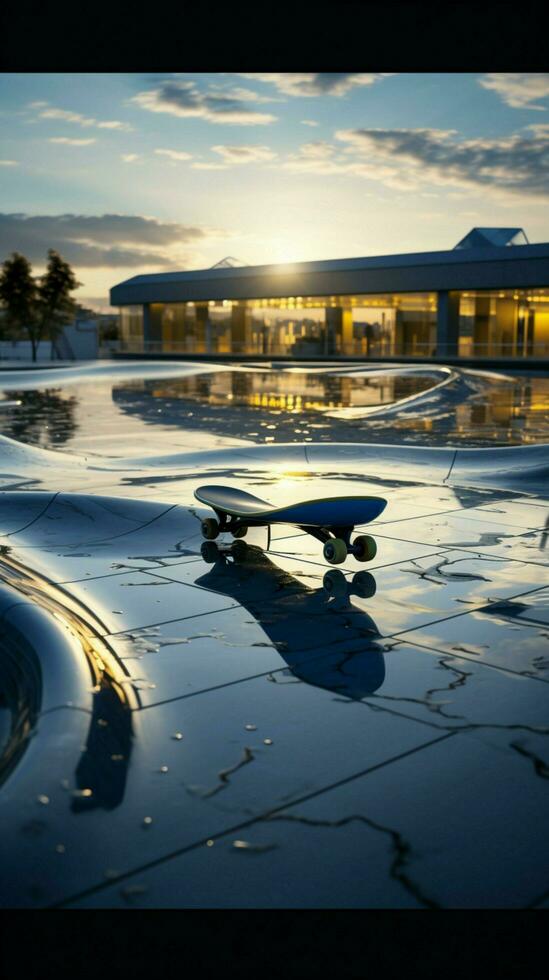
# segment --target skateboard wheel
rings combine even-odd
[[[377,550],[377,546],[374,538],[368,535],[355,537],[353,544],[353,554],[357,561],[363,562],[371,560],[376,556]]]
[[[201,550],[201,554],[204,561],[208,564],[214,564],[219,559],[220,555],[218,547],[214,541],[209,540],[202,542]]]
[[[235,540],[231,546],[231,553],[235,561],[243,560],[246,556],[248,551],[248,547],[245,541],[239,540]]]
[[[231,532],[234,538],[241,538],[245,537],[248,531],[248,527],[244,525],[241,525]]]
[[[377,586],[374,576],[364,570],[360,572],[356,573],[352,580],[352,589],[360,598],[369,598],[376,594]]]
[[[215,539],[219,534],[219,524],[217,520],[212,518],[202,520],[201,527],[203,537],[209,540]]]
[[[334,538],[330,538],[324,545],[323,551],[324,557],[330,564],[339,564],[345,561],[348,552],[346,543],[342,539]]]
[[[331,569],[323,576],[323,586],[328,595],[340,597],[347,594],[347,581],[343,573],[337,569]]]

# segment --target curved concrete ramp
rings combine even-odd
[[[145,480],[159,471],[183,472],[199,468],[205,473],[223,468],[242,471],[247,468],[279,471],[288,468],[335,475],[350,472],[356,477],[397,480],[405,482],[444,483],[474,485],[541,493],[547,488],[549,476],[549,444],[513,447],[467,449],[448,447],[427,447],[348,443],[299,443],[250,446],[198,452],[117,458],[78,456],[24,445],[0,435],[0,482],[7,489],[18,484],[39,483],[56,490],[73,488],[75,480],[86,478],[86,472],[97,475],[98,471],[131,474],[137,470]]]

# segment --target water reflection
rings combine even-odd
[[[291,682],[295,679],[358,700],[372,694],[383,684],[385,677],[384,649],[376,624],[368,614],[351,603],[350,595],[374,594],[375,582],[370,573],[359,573],[344,592],[341,587],[330,594],[324,588],[313,590],[272,563],[261,549],[248,545],[240,559],[236,561],[230,552],[218,550],[217,559],[211,570],[196,580],[195,584],[224,596],[234,598],[252,614],[289,668],[282,677],[273,674],[271,679],[278,683]]]
[[[61,388],[12,392],[9,405],[2,414],[0,426],[3,434],[22,442],[32,445],[50,448],[67,443],[74,435],[78,429],[75,414],[79,399],[77,395],[65,393]]]
[[[120,805],[123,800],[132,746],[132,713],[127,704],[122,701],[116,688],[103,680],[99,690],[94,694],[92,716],[87,740],[75,772],[76,790],[73,794],[71,805],[73,812],[83,812],[100,807],[110,810]]]
[[[0,785],[6,780],[25,752],[39,713],[42,694],[42,682],[39,660],[30,644],[26,643],[23,637],[17,636],[2,627],[0,642]]]
[[[154,378],[125,382],[105,380],[47,390],[17,391],[0,413],[0,432],[13,438],[46,448],[71,443],[86,450],[101,441],[102,450],[112,443],[115,452],[129,438],[147,437],[151,425],[167,434],[208,433],[216,437],[246,439],[258,443],[330,441],[479,446],[546,442],[549,430],[549,378],[541,374],[496,374],[484,371],[424,367],[366,368],[335,365],[320,370],[263,368],[212,372],[172,379]]]
[[[458,371],[448,384],[431,391],[443,379],[427,369],[416,373],[336,376],[327,373],[290,371],[226,372],[172,380],[135,382],[113,387],[113,399],[123,412],[141,417],[146,424],[208,430],[224,436],[236,436],[264,442],[355,441],[433,445],[448,443],[475,446],[545,442],[549,429],[549,378],[542,375],[518,376]]]

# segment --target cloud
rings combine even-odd
[[[140,159],[140,154],[130,153],[128,154],[122,154],[121,159],[126,163],[134,163]]]
[[[296,97],[310,97],[326,95],[335,96],[342,96],[354,87],[361,86],[369,86],[394,73],[307,73],[276,72],[272,73],[239,73],[243,77],[274,85],[277,90],[285,95]]]
[[[296,172],[309,173],[322,175],[343,174],[352,173],[353,165],[348,160],[335,157],[336,147],[326,141],[319,140],[304,144],[300,148],[298,153],[290,155],[284,163],[282,168]]]
[[[509,193],[538,197],[549,197],[549,133],[529,135],[514,135],[497,138],[461,138],[453,130],[418,129],[414,130],[353,129],[337,131],[336,138],[347,144],[346,154],[352,158],[346,169],[358,175],[381,181],[394,188],[413,190],[426,183],[456,185],[490,192],[502,196]]]
[[[549,138],[549,123],[542,123],[538,124],[532,124],[525,127],[526,130],[533,132],[536,137]]]
[[[32,262],[45,265],[48,248],[55,248],[72,264],[78,268],[119,267],[138,267],[173,268],[184,259],[185,250],[189,245],[206,242],[208,238],[223,237],[223,232],[174,223],[162,222],[156,219],[135,215],[105,214],[96,216],[71,214],[40,216],[0,213],[0,255],[6,255],[18,250]]]
[[[164,155],[172,160],[176,160],[180,161],[185,160],[192,159],[192,154],[182,151],[177,151],[169,149],[155,149],[154,153],[158,155]]]
[[[543,111],[548,107],[535,103],[536,100],[549,98],[549,73],[489,73],[479,78],[479,82],[484,88],[495,91],[503,100],[506,104],[514,108],[523,108]]]
[[[192,169],[205,170],[224,170],[228,169],[227,165],[222,163],[208,162],[196,162],[190,165]]]
[[[464,188],[470,193],[482,191],[498,198],[502,204],[514,197],[549,198],[549,125],[529,127],[528,135],[514,134],[506,137],[465,139],[452,130],[417,129],[413,130],[353,129],[336,131],[335,137],[345,146],[338,146],[321,140],[302,145],[298,152],[288,156],[281,165],[282,169],[309,174],[358,177],[378,182],[396,190],[417,192],[427,185],[447,185]]]
[[[52,137],[47,140],[51,143],[71,145],[74,146],[81,146],[88,145],[92,144],[96,142],[95,138],[81,139],[76,138],[60,137]]]
[[[5,159],[0,160],[0,166],[10,167],[12,166],[16,166],[18,165],[18,161],[11,160],[7,159]]]
[[[189,81],[176,79],[163,82],[159,87],[136,94],[130,101],[145,110],[160,113],[165,113],[182,118],[200,118],[214,124],[247,125],[266,125],[275,121],[276,117],[270,114],[259,112],[249,106],[261,100],[253,93],[243,89],[230,90],[212,86],[206,91],[199,89],[194,81]]]
[[[262,145],[216,145],[211,148],[215,153],[221,155],[226,165],[239,165],[272,160],[277,156],[269,147]]]
[[[93,127],[104,129],[131,131],[133,127],[126,123],[116,120],[107,120],[103,121],[90,117],[86,117],[79,113],[50,106],[42,110],[39,114],[39,118],[46,119],[53,119],[79,125],[83,127]],[[38,108],[42,106],[48,106],[47,102],[30,103],[29,107]]]
[[[316,127],[320,125],[317,121],[309,119],[304,119],[300,122],[304,125],[311,127]]]

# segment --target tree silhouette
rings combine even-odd
[[[0,300],[3,304],[2,335],[8,339],[15,340],[27,330],[33,349],[33,362],[36,358],[36,346],[33,339],[37,325],[37,304],[38,292],[36,284],[31,274],[31,266],[27,259],[21,254],[14,252],[11,257],[4,261],[0,275]]]
[[[3,263],[0,275],[0,300],[3,306],[2,334],[9,339],[15,340],[26,335],[30,341],[32,349],[32,359],[35,363],[39,343],[47,336],[53,344],[67,323],[73,320],[77,304],[69,293],[81,285],[76,279],[72,269],[56,250],[49,249],[46,273],[35,280],[31,274],[31,265],[25,257],[16,252]]]
[[[46,273],[39,279],[37,307],[39,324],[40,338],[47,334],[52,344],[63,330],[64,326],[74,319],[77,304],[69,294],[81,285],[77,280],[71,267],[60,255],[57,251],[50,249],[48,253],[48,263]]]

